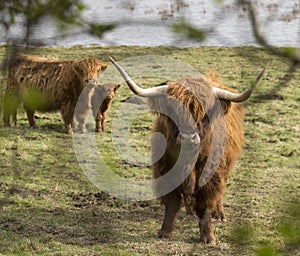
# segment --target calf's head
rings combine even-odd
[[[116,92],[120,87],[120,84],[108,83],[104,84],[100,84],[95,87],[94,94],[93,94],[91,102],[93,110],[94,111],[96,112],[100,107],[104,109],[109,107],[109,105],[115,96]]]

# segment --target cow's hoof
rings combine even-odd
[[[39,128],[38,125],[34,124],[35,125],[30,125],[30,128],[34,129],[38,129]]]
[[[73,130],[71,129],[72,130],[68,130],[67,129],[66,134],[73,134]]]
[[[222,211],[213,211],[212,213],[212,217],[217,220],[223,222],[223,223],[226,222],[225,213]]]
[[[204,235],[200,236],[200,241],[202,244],[206,244],[215,245],[216,241],[215,237],[213,237],[215,236],[211,234],[209,235]]]
[[[161,239],[170,239],[172,236],[171,232],[165,232],[161,230],[158,232],[158,233],[157,237]]]

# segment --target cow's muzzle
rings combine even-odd
[[[85,82],[88,86],[88,84],[93,85],[97,85],[97,80],[95,79],[86,79]]]
[[[176,143],[177,145],[188,144],[200,144],[200,138],[199,134],[195,132],[191,133],[180,132],[177,137],[176,139]]]

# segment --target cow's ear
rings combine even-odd
[[[101,63],[100,70],[99,71],[103,72],[107,69],[108,65],[109,64],[103,63]]]
[[[220,100],[220,101],[223,111],[224,114],[227,114],[231,107],[232,103],[230,101],[224,100]]]
[[[120,88],[121,84],[115,84],[114,87],[114,91],[116,91]]]

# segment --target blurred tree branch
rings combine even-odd
[[[268,43],[268,42],[264,35],[261,33],[260,28],[261,25],[257,17],[257,10],[254,5],[254,1],[248,0],[236,0],[235,4],[242,7],[249,12],[249,17],[252,27],[253,34],[257,43],[258,44],[263,47],[268,51],[273,54],[287,59],[292,62],[292,68],[300,64],[300,51],[292,47],[288,47],[279,49]],[[201,28],[201,29],[195,27],[183,20],[177,23],[172,26],[173,31],[195,41],[200,42],[204,41],[208,35],[206,30]],[[221,4],[224,2],[221,0],[216,0],[214,1]]]
[[[30,46],[43,45],[43,40],[33,41],[31,39],[36,25],[40,23],[46,17],[51,17],[56,22],[56,26],[61,30],[65,30],[71,27],[70,26],[83,28],[83,32],[100,37],[101,38],[104,33],[115,28],[115,24],[99,24],[85,21],[81,16],[82,12],[86,7],[81,0],[0,0],[0,26],[2,26],[4,30],[4,38],[7,46],[6,51],[7,51],[6,56],[1,66],[2,72],[2,78],[0,82],[0,114],[2,111],[3,90],[4,88],[3,81],[8,63],[13,60],[15,55],[18,50],[17,46],[20,45],[26,48]],[[11,28],[16,25],[22,26],[24,33],[19,33],[16,38],[11,38],[9,33]]]
[[[267,42],[266,38],[261,34],[260,29],[259,30],[260,25],[257,19],[257,11],[254,7],[252,1],[244,0],[239,0],[240,4],[248,5],[249,9],[250,19],[252,25],[253,31],[254,36],[258,44],[259,44],[264,47],[273,54],[282,57],[286,58],[292,61],[294,65],[299,65],[300,63],[300,53],[297,53],[296,49],[294,48],[287,48],[283,50],[279,50],[275,48]]]
[[[181,22],[177,23],[175,23],[172,27],[174,32],[180,34],[196,41],[200,42],[204,41],[206,36],[206,32],[204,30],[200,30],[196,28],[192,25],[183,20]]]
[[[12,26],[16,24],[16,19],[22,19],[25,33],[24,39],[21,34],[17,41],[28,46],[31,44],[30,39],[33,33],[35,27],[34,26],[41,22],[44,17],[51,17],[55,21],[58,28],[62,30],[74,26],[83,28],[85,32],[101,37],[106,32],[113,29],[116,25],[112,24],[98,24],[85,21],[81,16],[82,12],[86,7],[81,0],[2,0],[0,3],[0,25],[2,25],[5,31],[5,37],[7,44],[14,44],[13,40],[9,36],[9,31]]]

